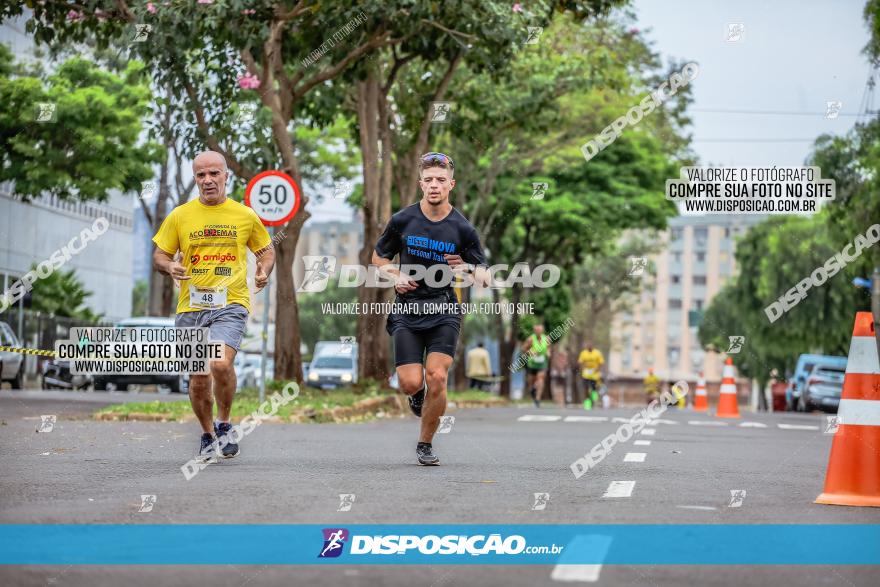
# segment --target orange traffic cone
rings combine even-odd
[[[720,393],[716,413],[716,417],[729,418],[740,418],[737,400],[737,392],[735,382],[735,373],[732,359],[727,357],[722,373],[722,382],[720,388]]]
[[[856,316],[838,414],[838,427],[833,440],[823,492],[814,503],[840,505],[880,507],[880,425],[880,372],[872,313],[859,311]]]
[[[706,383],[702,372],[700,372],[696,387],[693,408],[696,411],[708,411],[708,403],[706,387]]]

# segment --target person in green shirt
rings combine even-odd
[[[527,384],[536,407],[540,407],[541,396],[544,388],[547,370],[549,366],[549,358],[551,339],[544,332],[544,324],[534,324],[533,333],[522,344],[522,352],[528,355],[528,359],[526,364]]]

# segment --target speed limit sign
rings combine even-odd
[[[300,189],[296,182],[285,172],[271,170],[262,172],[252,178],[246,187],[245,196],[245,204],[254,210],[265,226],[277,226],[287,223],[296,213],[300,207],[301,197]]]

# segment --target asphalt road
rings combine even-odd
[[[197,450],[198,432],[195,424],[99,422],[82,419],[90,410],[118,400],[105,394],[18,392],[1,391],[0,402],[0,523],[266,523],[279,524],[432,523],[577,524],[678,523],[880,523],[880,509],[820,506],[811,502],[821,492],[832,436],[824,433],[825,419],[817,414],[743,414],[742,420],[716,425],[713,418],[688,411],[667,410],[650,435],[641,435],[614,449],[600,464],[577,480],[568,466],[621,424],[612,419],[631,416],[636,409],[585,412],[577,409],[498,408],[449,411],[456,418],[451,431],[434,439],[442,467],[418,467],[414,457],[417,421],[411,417],[358,424],[263,425],[244,440],[240,457],[212,465],[188,482],[179,469]],[[552,566],[314,567],[227,566],[223,567],[141,566],[1,567],[0,582],[9,585],[182,585],[186,584],[243,585],[532,585],[555,584]],[[601,585],[863,585],[876,585],[876,566],[657,566],[603,565],[594,582]],[[628,497],[605,497],[615,481],[634,481]],[[59,415],[52,433],[36,433],[44,414]],[[138,513],[144,494],[157,496],[152,512]],[[551,494],[545,509],[533,509],[535,492]],[[357,495],[350,511],[339,511],[341,494]],[[731,507],[732,490],[745,490],[740,505]],[[134,401],[156,399],[155,394],[139,394]]]

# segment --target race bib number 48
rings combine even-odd
[[[206,287],[197,287],[190,284],[190,305],[192,308],[205,309],[219,309],[226,306],[227,296],[227,287],[212,288]]]

